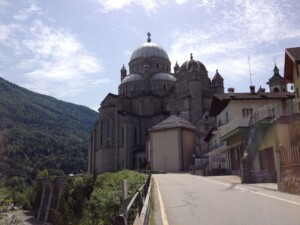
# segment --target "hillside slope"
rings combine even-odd
[[[0,173],[8,178],[15,176],[21,177],[30,183],[35,177],[37,170],[48,169],[51,174],[72,173],[77,173],[81,171],[85,171],[87,166],[87,154],[89,133],[98,117],[98,113],[86,107],[64,102],[51,97],[35,93],[4,80],[0,76]]]

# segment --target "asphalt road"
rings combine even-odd
[[[186,174],[157,174],[153,176],[158,184],[158,189],[161,195],[161,198],[166,218],[162,224],[160,221],[154,224],[173,225],[300,225],[300,196],[283,193],[272,190],[249,185],[245,185],[223,180],[213,177],[205,177]]]

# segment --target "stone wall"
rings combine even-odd
[[[280,180],[278,183],[278,190],[294,194],[300,194],[300,165],[296,165],[292,166],[288,166],[282,167],[280,169]]]

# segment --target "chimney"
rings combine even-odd
[[[251,94],[255,94],[255,86],[251,85],[250,88],[250,92]]]
[[[234,88],[228,88],[228,92],[230,97],[234,97]]]

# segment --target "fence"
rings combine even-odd
[[[151,192],[151,174],[150,172],[147,179],[145,182],[139,190],[139,192],[138,190],[127,205],[125,200],[123,208],[123,213],[119,215],[116,219],[116,225],[127,225],[129,224],[128,217],[129,214],[134,207],[138,207],[138,214],[133,224],[136,225],[147,225],[148,223],[150,206],[149,205],[150,201],[149,200]]]
[[[287,166],[300,165],[300,146],[293,146],[295,147],[284,148],[280,148],[280,166]]]
[[[287,148],[280,146],[279,151],[279,159],[280,164],[278,176],[278,188],[280,191],[287,192],[300,195],[300,146],[296,146]]]

